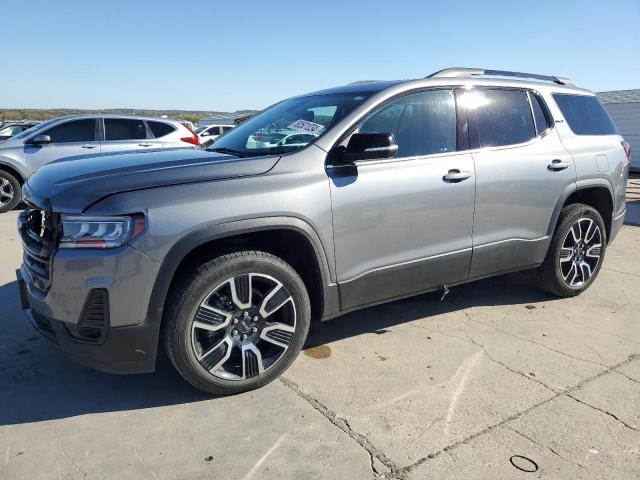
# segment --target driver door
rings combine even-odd
[[[42,145],[33,145],[26,141],[24,147],[30,174],[42,166],[53,161],[63,158],[100,152],[100,144],[97,139],[97,124],[96,119],[88,119],[70,120],[52,127],[47,130],[38,133],[38,135],[48,135],[51,139],[51,143]]]
[[[467,152],[466,121],[458,121],[454,89],[440,89],[410,93],[387,103],[365,118],[355,131],[362,133],[392,133],[399,147],[397,155],[391,159],[356,162],[356,166],[329,166],[334,228],[336,265],[342,310],[421,292],[467,279],[471,257],[475,188],[474,165],[471,155]]]

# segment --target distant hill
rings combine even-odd
[[[60,116],[82,114],[127,114],[144,116],[159,117],[165,115],[169,118],[187,120],[195,123],[204,118],[214,115],[227,114],[231,113],[242,116],[251,115],[257,112],[256,110],[241,110],[233,112],[209,111],[167,110],[130,109],[126,108],[86,110],[78,109],[0,109],[0,121],[15,120],[46,120]]]

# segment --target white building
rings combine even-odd
[[[636,171],[640,171],[640,89],[633,90],[613,91],[596,93],[613,119],[619,130],[625,139],[631,146],[631,167]]]

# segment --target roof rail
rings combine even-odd
[[[425,78],[456,77],[489,76],[511,77],[522,78],[527,78],[551,82],[562,85],[576,85],[571,79],[561,77],[510,71],[473,68],[448,68],[436,72]]]

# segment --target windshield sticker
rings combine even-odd
[[[291,124],[286,128],[290,129],[310,133],[317,133],[325,129],[325,126],[310,121],[299,119]]]

